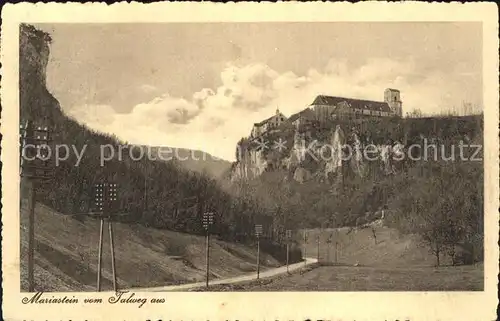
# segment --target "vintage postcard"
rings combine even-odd
[[[1,45],[2,276],[4,320],[218,320],[494,320],[497,314],[499,158],[498,23],[495,3],[297,3],[162,3],[148,4],[8,4],[2,10]]]

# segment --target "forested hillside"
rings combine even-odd
[[[22,122],[31,121],[35,124],[48,125],[53,132],[53,145],[64,145],[69,147],[69,157],[55,166],[55,175],[53,179],[39,186],[37,195],[39,201],[64,214],[83,214],[93,210],[93,192],[94,184],[107,180],[116,182],[118,186],[118,199],[120,207],[121,221],[140,224],[152,227],[196,234],[203,234],[202,216],[205,211],[214,211],[215,221],[212,231],[222,239],[231,241],[250,242],[255,238],[254,223],[270,226],[273,219],[270,213],[262,212],[252,204],[257,202],[250,197],[236,197],[219,187],[217,181],[202,173],[186,170],[176,162],[152,161],[145,157],[138,160],[140,150],[128,145],[114,137],[90,130],[76,120],[68,118],[63,112],[58,102],[47,89],[45,83],[45,72],[49,56],[51,37],[46,33],[28,25],[22,25],[20,31],[20,118]],[[101,145],[116,151],[122,146],[122,160],[116,155],[102,166],[101,161]],[[272,241],[273,237],[267,230],[263,241],[269,244],[262,249],[272,252],[282,247]],[[73,150],[84,151],[80,163]],[[293,260],[300,259],[300,250],[292,255]]]

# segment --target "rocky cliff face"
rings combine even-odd
[[[330,127],[324,127],[319,130],[314,128],[288,129],[284,128],[279,135],[263,135],[260,139],[238,144],[239,156],[233,166],[231,177],[232,181],[253,179],[257,178],[267,171],[281,170],[285,169],[288,173],[290,178],[300,183],[310,180],[326,181],[335,186],[341,183],[345,177],[365,177],[369,172],[377,171],[387,175],[394,173],[395,169],[392,163],[393,157],[403,150],[403,145],[393,139],[390,143],[382,144],[376,144],[368,138],[363,142],[358,131],[355,127],[350,128],[345,124],[330,124]],[[284,138],[291,138],[290,148],[280,146],[278,142]]]
[[[244,149],[241,153],[238,161],[234,165],[231,174],[231,179],[232,181],[253,179],[259,177],[266,169],[268,165],[268,162],[263,154],[263,150],[249,149]]]
[[[298,128],[284,126],[273,132],[264,134],[256,139],[243,139],[238,145],[238,151],[242,156],[232,165],[231,181],[255,179],[270,171],[284,170],[288,173],[287,178],[302,183],[311,180],[331,183],[334,187],[347,180],[370,176],[376,180],[384,176],[396,174],[408,165],[424,157],[426,145],[434,144],[447,151],[439,153],[450,154],[450,148],[455,148],[462,142],[469,143],[474,140],[480,145],[482,137],[482,116],[460,116],[417,118],[377,118],[367,119],[362,122],[333,121],[313,126],[305,126]],[[287,144],[279,144],[283,140]]]
[[[24,69],[24,72],[20,73],[20,77],[28,77],[38,81],[42,85],[46,85],[45,75],[50,52],[49,48],[49,44],[51,40],[50,36],[43,32],[35,29],[31,26],[27,25],[20,25],[20,67]]]
[[[45,123],[46,125],[53,126],[63,116],[58,102],[46,88],[46,71],[50,52],[49,47],[51,40],[50,36],[46,33],[40,30],[35,29],[33,26],[21,24],[19,44],[20,46],[19,56],[20,116],[21,121],[34,120]]]

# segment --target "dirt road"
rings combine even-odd
[[[148,291],[152,292],[175,291],[182,291],[205,287],[205,282],[198,282],[186,284],[160,287],[142,288],[137,288],[126,290],[127,291]],[[210,281],[209,285],[233,284],[241,282],[250,281],[256,279],[256,272],[250,274],[246,274],[241,276],[224,279]],[[285,265],[280,267],[271,269],[260,273],[260,279],[268,278],[279,275],[284,274],[288,271]],[[312,264],[316,263],[318,261],[314,258],[306,258],[306,261],[301,262],[289,265],[289,271],[291,272]]]

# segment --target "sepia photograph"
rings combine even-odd
[[[77,294],[107,292],[106,304],[125,303],[143,309],[160,302],[142,297],[139,293],[184,292],[260,292],[264,297],[270,292],[375,293],[402,292],[483,293],[487,284],[486,269],[485,194],[498,198],[498,171],[491,191],[486,190],[485,171],[486,109],[496,109],[485,102],[485,31],[482,21],[235,21],[110,22],[100,21],[19,21],[18,26],[18,106],[15,134],[19,148],[10,155],[20,162],[9,171],[19,171],[17,183],[2,181],[2,189],[17,189],[18,200],[3,196],[18,207],[17,278],[23,305],[36,306],[58,303],[103,303],[77,299]],[[2,115],[2,136],[6,124]]]
[[[45,291],[145,288],[254,291],[267,290],[382,291],[483,290],[483,133],[481,23],[405,23],[355,23],[80,24],[20,24],[20,115],[24,155],[21,176],[21,266],[31,269],[22,274],[22,289]],[[33,245],[29,241],[34,225],[36,230]]]

